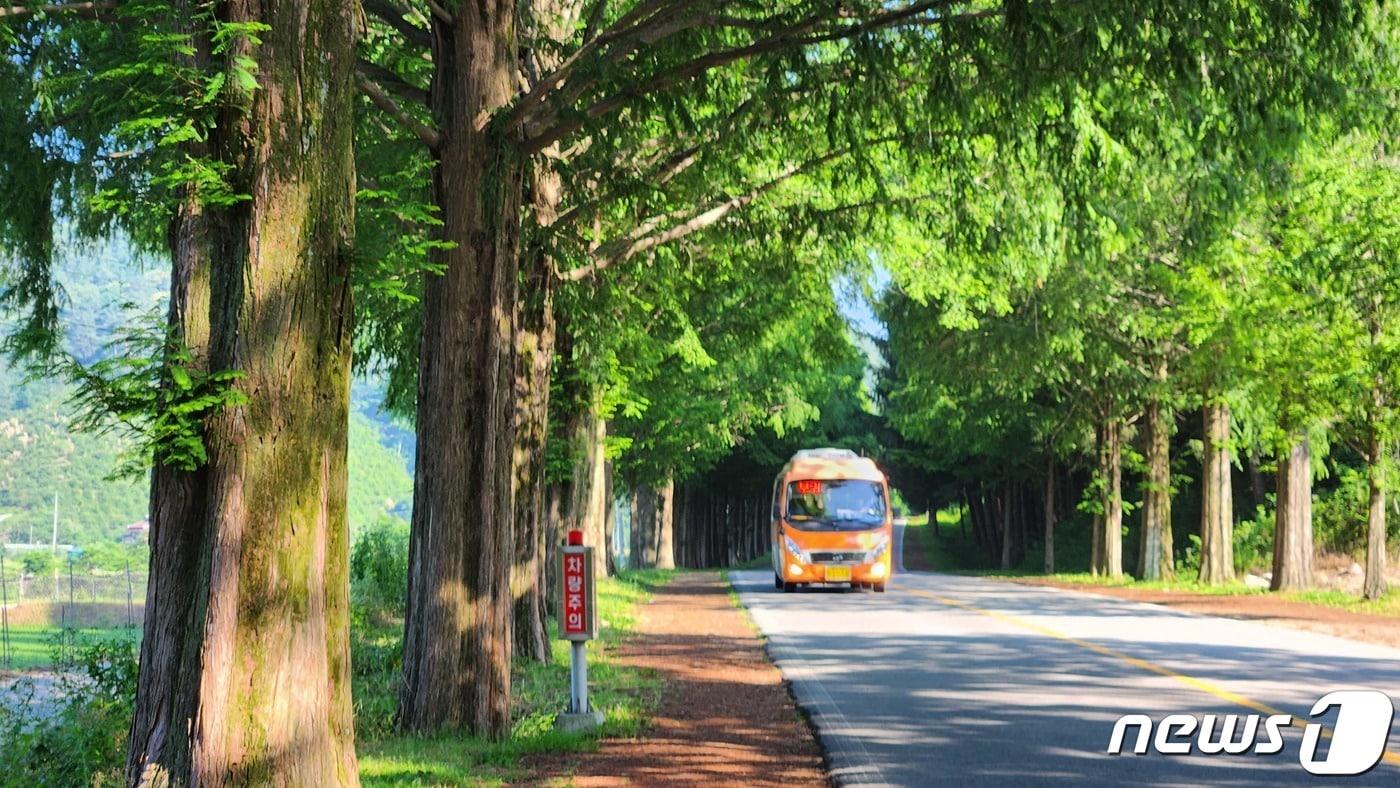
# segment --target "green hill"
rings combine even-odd
[[[55,494],[58,498],[59,542],[83,544],[113,540],[128,525],[147,517],[148,487],[144,480],[108,480],[123,447],[119,438],[74,432],[68,427],[73,414],[68,402],[70,387],[58,380],[25,381],[23,374],[0,363],[0,534],[6,542],[49,541],[52,531]],[[116,242],[66,251],[58,275],[67,299],[62,315],[70,351],[86,364],[104,355],[113,330],[126,319],[120,305],[127,302],[146,307],[163,302],[167,288],[165,270],[159,263],[136,261],[122,245]],[[349,515],[352,531],[388,513],[406,517],[412,498],[412,433],[379,412],[380,396],[373,382],[357,381],[353,388],[349,444]]]

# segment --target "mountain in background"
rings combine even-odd
[[[59,543],[87,544],[116,539],[128,525],[147,518],[148,485],[145,480],[107,480],[124,446],[117,436],[77,433],[68,427],[73,414],[68,399],[71,389],[65,382],[45,379],[26,381],[24,375],[0,362],[0,538],[7,542],[49,541],[52,536],[55,494],[58,500]],[[125,245],[117,241],[66,249],[58,263],[57,277],[66,297],[62,318],[70,352],[85,364],[107,355],[107,345],[131,314],[122,305],[129,304],[142,311],[163,306],[168,290],[168,267],[162,262],[136,258]],[[357,380],[353,386],[349,442],[348,510],[352,531],[386,515],[407,518],[412,496],[411,460],[414,450],[412,431],[380,411],[381,389],[372,381]]]

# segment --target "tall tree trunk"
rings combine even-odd
[[[582,531],[585,544],[594,547],[593,555],[595,578],[607,577],[607,547],[605,535],[606,497],[606,474],[604,448],[606,424],[601,415],[601,401],[596,393],[588,398],[588,405],[575,415],[572,429],[574,458],[568,519],[571,527]]]
[[[543,563],[545,583],[542,595],[546,617],[553,616],[557,618],[561,599],[559,572],[559,552],[565,538],[564,530],[567,525],[568,517],[567,508],[571,495],[570,484],[562,482],[549,482],[546,487],[546,511],[543,523],[544,533],[545,554]]]
[[[668,475],[666,483],[656,491],[656,515],[655,519],[656,545],[656,554],[655,567],[661,569],[675,569],[675,562],[673,540],[675,484]]]
[[[601,544],[605,546],[604,555],[607,574],[615,577],[620,571],[615,550],[616,541],[615,537],[616,517],[616,497],[614,483],[614,466],[612,460],[604,460],[603,501],[603,538]]]
[[[1169,445],[1171,423],[1168,409],[1155,398],[1148,403],[1145,415],[1147,475],[1145,482],[1142,515],[1142,533],[1139,545],[1138,578],[1145,580],[1171,579],[1174,575],[1174,565],[1170,505],[1171,501],[1170,480]],[[1166,370],[1161,369],[1158,374],[1164,379]]]
[[[1387,459],[1379,427],[1372,425],[1369,449],[1369,495],[1366,564],[1363,594],[1368,599],[1379,599],[1387,592],[1386,570],[1386,501],[1385,476]]]
[[[410,554],[410,579],[404,642],[404,680],[400,690],[399,724],[409,732],[459,726],[497,739],[509,734],[513,545],[514,351],[523,167],[519,151],[483,120],[514,97],[518,65],[514,3],[459,8],[448,22],[430,14],[435,69],[430,94],[433,116],[441,135],[434,175],[435,204],[441,208],[439,238],[447,243],[433,252],[442,273],[424,277],[417,419],[418,447]]]
[[[1056,522],[1056,503],[1055,499],[1056,463],[1052,453],[1047,458],[1043,494],[1044,572],[1048,574],[1053,574],[1055,570],[1054,533]]]
[[[188,782],[191,776],[191,739],[184,734],[193,720],[199,699],[203,618],[208,592],[207,468],[190,471],[158,464],[152,471],[150,506],[150,555],[136,704],[128,742],[127,783]],[[169,315],[171,329],[198,363],[207,361],[209,333],[209,295],[208,217],[192,197],[181,205],[171,230],[172,269]]]
[[[516,654],[542,662],[550,660],[545,620],[545,575],[543,561],[546,554],[545,494],[550,378],[554,350],[555,330],[553,307],[554,279],[551,261],[540,248],[532,248],[524,257],[522,275],[527,291],[516,301],[514,446],[515,562],[512,580],[514,645]],[[557,203],[558,177],[552,170],[536,168],[532,175],[532,193],[537,221],[552,221],[552,212]]]
[[[1095,555],[1093,574],[1116,578],[1122,577],[1122,535],[1121,422],[1116,418],[1109,418],[1102,424],[1099,454],[1099,471],[1102,481],[1100,489],[1099,548]]]
[[[1002,498],[1001,535],[1001,550],[1000,567],[1004,570],[1008,570],[1014,567],[1015,538],[1014,533],[1015,526],[1013,517],[1014,495],[1012,482],[1008,480],[1004,485]]]
[[[248,198],[231,206],[201,208],[192,198],[181,207],[172,234],[172,325],[210,371],[238,370],[235,386],[246,400],[212,416],[204,427],[207,466],[193,473],[158,467],[152,481],[153,552],[138,691],[128,746],[127,777],[132,783],[221,785],[233,783],[358,784],[349,679],[348,540],[345,507],[350,355],[349,263],[353,241],[353,117],[356,14],[351,4],[305,5],[277,0],[261,5],[228,5],[227,22],[267,24],[260,46],[234,41],[225,56],[253,58],[260,85],[238,108],[223,115],[208,137],[208,153],[227,166],[231,187]]]
[[[1313,542],[1311,508],[1311,464],[1309,443],[1305,436],[1300,436],[1279,463],[1277,474],[1277,504],[1274,539],[1274,555],[1271,588],[1275,590],[1305,589],[1312,585]]]
[[[1233,537],[1233,510],[1230,457],[1228,448],[1230,436],[1230,409],[1226,403],[1208,401],[1203,408],[1203,468],[1202,481],[1200,583],[1215,584],[1228,582],[1234,578]]]
[[[639,568],[655,568],[657,560],[657,497],[654,489],[644,484],[637,484],[632,492],[633,530],[633,541],[635,546],[634,565]]]

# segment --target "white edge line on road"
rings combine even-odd
[[[817,677],[817,672],[783,636],[765,634],[769,657],[792,687],[795,701],[812,721],[820,744],[827,755],[831,776],[836,785],[856,787],[890,786],[866,749],[861,739],[846,732],[852,727],[838,706]],[[725,575],[747,607],[751,590],[739,590],[734,572],[730,571]]]

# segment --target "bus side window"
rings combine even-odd
[[[771,519],[775,521],[780,519],[781,515],[780,505],[781,477],[775,481],[772,499],[771,514]]]

